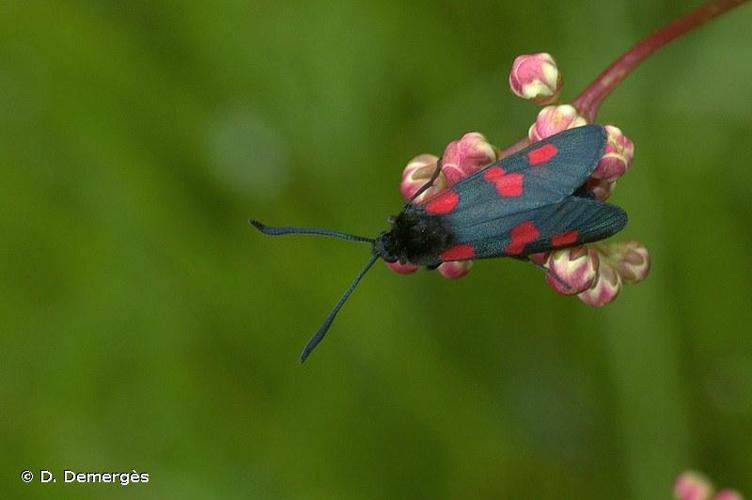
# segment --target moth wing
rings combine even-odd
[[[502,159],[454,185],[451,189],[458,195],[459,203],[447,216],[451,219],[468,219],[471,224],[489,218],[513,214],[561,202],[583,185],[595,168],[603,153],[606,142],[606,133],[602,126],[586,125],[565,131],[535,143],[512,155]],[[430,199],[426,205],[430,208]]]
[[[463,225],[455,224],[452,228],[457,248],[462,248],[466,258],[487,258],[507,256],[516,257],[572,246],[604,239],[618,232],[627,224],[627,213],[618,206],[586,198],[571,196],[559,203],[493,219],[488,219],[479,223]],[[444,251],[442,257],[451,256],[452,252]]]

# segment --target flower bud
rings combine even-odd
[[[713,488],[709,481],[705,477],[698,473],[693,471],[686,471],[677,478],[674,488],[674,498],[677,500],[709,500],[712,494]]]
[[[556,63],[550,54],[546,53],[521,55],[515,58],[509,76],[509,82],[512,92],[523,99],[530,100],[540,105],[550,104],[557,101],[562,87],[562,80]]]
[[[594,199],[600,201],[604,201],[608,199],[614,191],[616,184],[616,180],[609,180],[597,179],[590,177],[586,182],[586,189],[593,194]]]
[[[591,174],[593,178],[612,181],[621,176],[628,170],[631,165],[634,153],[634,146],[631,140],[625,136],[619,128],[611,125],[605,125],[604,127],[607,133],[607,141],[603,155],[596,168]]]
[[[713,500],[744,500],[741,494],[734,490],[729,489],[725,489],[718,492],[713,498]]]
[[[643,245],[636,241],[628,241],[609,244],[605,249],[609,263],[611,264],[624,282],[635,283],[639,282],[646,278],[650,270],[650,257],[648,251]]]
[[[408,164],[403,171],[400,187],[401,194],[405,200],[409,200],[431,177],[435,170],[438,162],[438,158],[430,154],[422,154],[412,159]],[[415,201],[419,203],[443,189],[446,185],[446,180],[441,173],[432,186],[420,195]]]
[[[442,262],[437,269],[441,276],[448,279],[456,279],[461,278],[468,274],[472,268],[473,262],[472,260],[467,260],[463,261],[454,261]]]
[[[578,294],[578,298],[586,304],[595,307],[602,307],[613,301],[618,295],[622,287],[621,279],[619,275],[610,265],[602,261],[599,264],[598,275],[592,287]]]
[[[451,186],[466,177],[473,174],[498,159],[494,148],[483,135],[477,132],[465,133],[459,140],[453,141],[447,146],[441,159],[442,172],[446,179],[447,185]]]
[[[546,281],[555,291],[563,295],[572,295],[580,293],[592,287],[598,275],[599,260],[597,252],[591,250],[586,246],[580,246],[554,251],[549,255],[546,265],[549,271],[546,275]]]
[[[538,114],[535,123],[530,127],[528,135],[531,142],[535,142],[551,136],[568,129],[575,128],[587,124],[585,118],[579,115],[576,109],[570,105],[552,105],[543,108]]]
[[[385,262],[386,265],[390,270],[399,274],[409,274],[413,273],[419,269],[419,266],[408,263],[402,264],[398,261],[394,262]]]

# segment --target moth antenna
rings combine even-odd
[[[406,203],[405,206],[406,207],[413,203],[416,198],[424,192],[431,187],[438,178],[441,173],[442,169],[442,162],[439,158],[437,165],[428,181],[423,184],[413,195]]]
[[[348,288],[331,311],[319,329],[310,339],[306,344],[300,355],[300,362],[303,363],[318,344],[319,344],[326,334],[337,314],[363,277],[378,259],[378,255],[373,255],[364,267],[354,279]]]
[[[249,219],[249,224],[264,234],[274,236],[293,234],[301,234],[325,236],[350,241],[373,243],[373,239],[356,235],[320,228],[296,227],[289,226],[285,227],[273,226],[269,226],[253,219]]]

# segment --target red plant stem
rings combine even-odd
[[[713,0],[666,25],[640,41],[624,53],[598,76],[572,103],[581,115],[589,122],[594,122],[598,110],[604,99],[643,61],[666,44],[688,32],[693,30],[727,11],[744,3],[749,0]]]
[[[643,61],[666,44],[708,22],[718,16],[736,7],[745,3],[750,0],[713,0],[666,25],[640,41],[624,53],[607,68],[575,98],[572,104],[583,117],[590,123],[594,122],[599,108],[606,97]],[[528,138],[524,138],[500,152],[499,158],[503,158],[527,146],[530,142]]]

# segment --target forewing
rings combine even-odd
[[[517,257],[600,240],[609,237],[622,229],[627,221],[627,215],[620,207],[590,199],[572,196],[556,204],[538,208],[470,225],[458,223],[447,226],[455,236],[454,247],[461,249],[453,252],[469,258],[487,258],[505,256]],[[442,260],[455,260],[450,258],[453,254],[451,247],[442,253]]]
[[[607,140],[604,128],[597,125],[587,125],[565,131],[535,143],[524,149],[487,167],[449,188],[458,195],[458,203],[449,216],[453,219],[466,219],[472,224],[485,219],[508,215],[558,203],[582,186],[595,168],[603,152]],[[430,200],[427,207],[430,214]]]
[[[602,239],[620,230],[626,222],[626,215],[620,208],[571,195],[585,183],[597,164],[606,144],[606,131],[598,125],[587,125],[565,131],[536,143],[487,167],[475,174],[442,191],[422,205],[410,205],[407,211],[423,216],[437,217],[440,226],[452,236],[452,246],[442,251],[439,256],[443,261],[528,254],[574,244]]]

